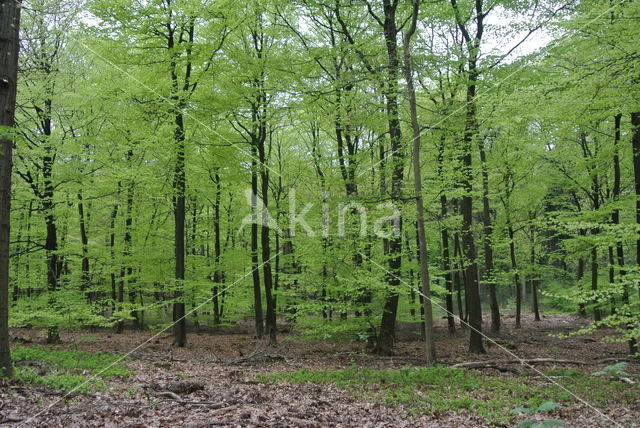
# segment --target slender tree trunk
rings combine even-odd
[[[192,257],[191,267],[192,277],[197,279],[197,263],[196,261],[198,253],[197,243],[198,235],[198,202],[196,197],[191,198],[193,206],[191,213],[191,224],[190,251],[189,251]],[[196,299],[196,289],[192,285],[189,289],[191,297],[191,304],[194,328],[197,330],[200,328],[200,324],[197,310],[198,307]],[[200,247],[200,256],[204,256],[204,247]]]
[[[536,260],[535,245],[535,241],[533,238],[533,229],[532,232],[532,236],[530,257],[530,261],[533,272],[530,282],[532,297],[532,310],[534,314],[534,320],[539,321],[541,320],[539,312],[539,308],[537,291],[537,287],[538,281],[535,277],[536,276],[535,269]]]
[[[636,217],[636,225],[640,226],[640,112],[631,112],[632,138],[633,161],[634,177],[634,187],[636,199],[635,211]],[[640,270],[640,228],[637,233],[636,248],[636,265]],[[637,283],[638,287],[638,291],[640,292],[640,281]]]
[[[614,118],[614,154],[613,158],[614,174],[614,183],[613,190],[614,202],[617,203],[619,199],[621,191],[621,172],[619,152],[619,145],[621,134],[620,132],[622,115],[617,113]],[[629,286],[623,281],[626,274],[625,267],[623,244],[621,240],[616,240],[616,259],[619,270],[618,275],[619,280],[622,284],[623,289],[622,302],[624,309],[623,315],[631,317],[632,315],[628,309],[629,301]],[[629,353],[633,355],[638,352],[638,346],[636,338],[628,338]],[[615,225],[620,225],[620,211],[616,205],[612,215],[612,220]],[[630,322],[626,324],[626,328],[630,330],[633,329],[633,323]]]
[[[85,214],[85,210],[82,192],[80,189],[77,196],[78,198],[78,205],[79,225],[82,249],[81,270],[82,272],[80,290],[86,293],[88,288],[90,287],[90,267],[88,253],[88,237]],[[91,301],[95,300],[94,292],[89,292],[89,300]]]
[[[413,137],[413,155],[412,159],[414,175],[414,189],[416,201],[416,217],[419,251],[419,258],[420,276],[423,299],[425,333],[426,351],[426,361],[428,365],[434,364],[436,357],[435,344],[433,334],[433,318],[428,265],[428,255],[425,229],[424,206],[422,191],[422,182],[420,156],[421,145],[420,136],[420,127],[418,122],[415,90],[413,80],[412,59],[410,49],[410,41],[416,29],[418,16],[419,0],[413,0],[412,22],[404,37],[404,48],[405,76],[410,108]]]
[[[256,337],[259,339],[263,337],[264,331],[261,284],[260,280],[258,246],[258,208],[257,204],[258,192],[258,179],[257,150],[254,144],[252,146],[252,158],[251,179],[252,193],[251,197],[252,213],[251,236],[251,250],[252,272],[253,285],[254,307],[254,313],[256,333]]]
[[[599,273],[598,271],[599,267],[598,258],[598,252],[597,247],[595,243],[591,250],[591,290],[595,293],[598,289],[598,277]],[[594,305],[593,312],[594,321],[601,321],[601,313],[598,302],[597,297],[592,300]],[[591,232],[594,234],[596,232]]]
[[[579,288],[581,289],[581,281],[583,280],[584,276],[585,266],[585,262],[583,257],[580,257],[578,261],[577,271],[576,276],[576,280]],[[585,307],[584,303],[579,303],[578,313],[582,316],[586,315]]]
[[[266,308],[266,315],[265,322],[266,332],[269,337],[269,341],[271,345],[275,345],[277,341],[276,316],[273,292],[273,284],[271,262],[270,235],[268,206],[269,180],[269,174],[266,164],[265,142],[263,139],[258,147],[261,170],[261,186],[263,206],[261,228],[261,239],[262,261],[264,286],[265,290]]]
[[[466,302],[466,295],[463,300],[464,283],[465,285],[464,274],[465,269],[460,249],[461,248],[459,234],[457,231],[454,235],[454,260],[456,260],[456,268],[453,275],[454,284],[455,284],[457,292],[457,301],[460,324],[462,328],[466,328],[466,322],[468,314],[466,304],[463,304],[463,301]]]
[[[21,241],[22,243],[22,230],[23,226],[21,223],[18,227],[16,251],[18,254],[13,257],[13,269],[15,278],[13,282],[13,290],[12,294],[11,299],[14,304],[19,300],[20,294],[20,267],[22,258],[20,254],[22,250]],[[25,250],[28,250],[29,241],[27,238],[25,246]],[[25,221],[26,214],[21,216],[22,223],[26,222]],[[0,156],[2,156],[2,151],[0,151]]]
[[[11,185],[13,136],[6,130],[0,130],[0,377],[11,377],[13,373],[9,344],[8,316],[9,312],[9,256]],[[0,127],[14,128],[18,60],[20,12],[21,1],[3,1],[0,7]]]
[[[110,219],[110,234],[109,243],[111,263],[114,263],[115,259],[115,225],[118,213],[119,207],[118,203],[116,202],[113,207],[111,212]],[[113,266],[110,274],[111,282],[111,296],[112,302],[111,306],[114,313],[116,309],[117,293],[116,273]],[[118,183],[118,196],[120,192],[120,183]]]
[[[614,247],[608,245],[608,262],[609,260],[608,268],[609,284],[609,288],[612,289],[615,287],[615,265],[616,263],[614,253]],[[612,295],[610,298],[611,314],[615,314],[617,312],[617,308],[615,296]]]
[[[58,230],[54,210],[53,196],[54,192],[54,186],[52,182],[52,178],[53,156],[51,150],[50,142],[47,138],[45,149],[46,154],[43,159],[43,174],[44,190],[42,203],[43,211],[45,212],[46,234],[45,248],[47,263],[47,279],[48,289],[51,294],[50,303],[54,307],[56,304],[55,294],[58,289],[58,283],[63,267],[63,263],[58,253]],[[60,339],[58,327],[54,326],[48,327],[47,343],[59,343]],[[46,119],[48,123],[45,127],[45,135],[50,136],[51,128],[50,119]]]
[[[191,51],[194,39],[194,19],[189,20],[189,23],[182,27],[182,31],[177,40],[178,45],[185,44],[186,60],[185,65],[184,80],[179,82],[176,54],[176,34],[177,26],[173,20],[173,16],[170,12],[166,26],[168,33],[166,37],[168,50],[170,57],[170,75],[172,87],[172,108],[171,113],[174,118],[175,163],[173,185],[174,236],[175,250],[175,288],[173,310],[174,317],[173,334],[175,347],[184,347],[187,341],[185,304],[184,299],[185,263],[186,250],[185,243],[185,231],[186,203],[185,138],[184,109],[186,105],[186,99],[192,91],[190,77],[192,68],[191,57]]]
[[[454,336],[456,330],[455,325],[453,301],[454,288],[454,284],[452,272],[450,252],[449,231],[444,222],[448,217],[448,204],[446,192],[443,190],[440,197],[440,214],[442,225],[440,230],[442,250],[442,260],[445,282],[445,287],[447,291],[446,300],[447,321],[449,334]],[[437,161],[438,161],[438,175],[442,181],[444,179],[443,175],[445,138],[442,137],[439,145]]]
[[[514,280],[516,292],[516,311],[515,328],[521,328],[521,317],[522,295],[522,289],[520,283],[520,278],[517,266],[515,248],[514,233],[512,225],[508,221],[508,233],[510,242],[509,246],[510,250],[510,257],[512,270],[514,271]]]
[[[175,166],[174,185],[174,211],[175,233],[175,255],[176,259],[175,272],[176,285],[174,309],[175,322],[173,331],[174,337],[174,345],[180,347],[185,347],[187,338],[184,296],[185,262],[185,192],[186,188],[184,127],[182,109],[176,113],[175,120],[176,162]]]
[[[483,228],[484,261],[485,267],[484,280],[488,287],[491,312],[491,331],[498,334],[500,330],[500,313],[496,290],[496,285],[494,275],[493,249],[492,242],[492,234],[493,228],[491,216],[489,196],[489,179],[484,142],[481,139],[478,143],[479,148],[482,172],[482,190],[483,212],[482,216]]]
[[[20,255],[16,256],[14,268],[15,272],[15,278],[13,286],[13,294],[12,299],[15,304],[18,300],[25,290],[28,298],[31,296],[30,267],[30,259],[27,252],[24,258]],[[34,201],[33,199],[28,202],[26,214],[23,217],[24,224],[18,229],[17,241],[20,242],[22,238],[21,234],[23,226],[26,230],[25,246],[24,251],[28,250],[31,239],[31,219],[33,211],[33,205]],[[19,268],[24,264],[24,276],[21,278],[19,274]],[[20,281],[22,280],[27,284],[27,288],[23,291],[20,286]]]
[[[441,231],[443,266],[445,281],[445,286],[447,291],[446,300],[447,320],[448,330],[451,335],[455,335],[456,330],[455,325],[453,301],[454,288],[451,263],[450,259],[449,236],[447,227],[443,225]],[[447,212],[447,197],[443,194],[441,197],[441,214],[443,218],[446,218]]]
[[[121,266],[120,271],[120,275],[118,283],[117,302],[118,302],[117,306],[120,311],[124,310],[125,281],[126,271],[124,266]],[[124,320],[120,319],[117,323],[115,333],[119,334],[123,333],[124,329]]]
[[[583,291],[582,285],[581,283],[584,278],[586,263],[584,258],[581,255],[578,260],[578,263],[576,277],[577,286],[582,293]],[[578,306],[578,313],[582,316],[586,316],[585,304],[581,301]],[[580,229],[579,233],[582,237],[586,236],[586,229]]]
[[[136,296],[137,292],[134,286],[135,282],[131,257],[132,253],[132,235],[133,219],[134,185],[133,181],[131,181],[128,186],[127,195],[125,217],[124,252],[124,256],[126,267],[126,280],[128,293],[131,304],[135,306]],[[131,313],[134,321],[134,328],[139,329],[143,328],[139,311],[134,309]],[[133,156],[133,152],[129,150],[128,159],[131,160]]]
[[[213,279],[214,285],[212,291],[213,293],[214,325],[219,325],[221,322],[219,296],[219,288],[222,281],[222,275],[220,263],[221,255],[221,241],[220,218],[221,185],[220,175],[216,172],[214,177],[214,181],[216,186],[216,190],[214,206],[214,217],[213,221],[214,231],[214,270]]]

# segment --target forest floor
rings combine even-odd
[[[459,330],[455,338],[448,335],[444,324],[437,326],[438,369],[422,369],[424,344],[418,340],[418,324],[400,324],[396,356],[379,357],[367,353],[363,342],[309,340],[293,333],[281,333],[278,347],[269,347],[249,333],[250,324],[190,333],[186,348],[173,348],[170,335],[163,334],[137,349],[154,334],[150,332],[127,331],[120,335],[107,331],[62,331],[62,346],[42,348],[37,330],[13,329],[13,347],[44,350],[44,360],[63,350],[87,356],[80,351],[128,354],[122,366],[131,371],[128,376],[113,376],[102,384],[90,373],[100,374],[100,366],[74,372],[90,382],[79,391],[69,393],[47,386],[17,381],[0,384],[0,425],[33,427],[123,427],[298,426],[336,426],[453,427],[514,426],[526,419],[553,426],[550,420],[563,421],[570,427],[640,426],[640,362],[629,361],[624,373],[592,374],[625,358],[626,344],[605,342],[606,329],[589,335],[564,338],[550,336],[570,332],[586,322],[575,315],[548,314],[538,323],[525,316],[522,329],[512,330],[513,318],[504,317],[504,332],[486,343],[487,355],[478,356],[467,353],[467,330]],[[28,366],[42,378],[52,367],[36,361],[16,362],[18,369]],[[534,363],[535,368],[505,361],[519,358],[566,360],[571,362]],[[513,412],[514,407],[536,407],[544,401],[554,403],[551,408],[527,415]],[[475,369],[454,369],[447,366],[468,361],[488,361],[490,367]]]

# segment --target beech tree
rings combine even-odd
[[[9,344],[8,320],[9,314],[9,256],[12,169],[12,152],[14,141],[13,129],[14,125],[18,66],[20,16],[21,2],[9,0],[0,3],[0,55],[0,373],[3,377],[12,375],[12,365]]]

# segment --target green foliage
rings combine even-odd
[[[593,376],[606,376],[621,377],[630,376],[625,370],[628,364],[627,362],[620,362],[615,364],[604,367],[602,370],[592,373]]]
[[[51,292],[44,293],[30,299],[20,299],[14,307],[10,321],[10,327],[22,327],[26,326],[41,327],[77,328],[86,326],[107,327],[114,325],[114,320],[97,312],[97,308],[88,302],[85,294],[77,290],[65,289],[51,293]],[[123,318],[129,318],[128,312]]]
[[[556,419],[554,420],[547,420],[540,422],[533,420],[526,420],[521,422],[516,426],[519,428],[543,428],[561,426],[565,425],[565,420]]]
[[[20,382],[41,385],[66,391],[85,392],[96,389],[104,389],[107,385],[107,381],[116,377],[127,377],[134,372],[125,365],[127,360],[118,355],[101,352],[91,352],[65,349],[53,346],[36,346],[32,347],[18,347],[13,350],[12,357],[17,368],[16,379]]]
[[[305,369],[261,376],[262,382],[283,381],[294,383],[311,382],[320,384],[331,383],[360,395],[392,405],[405,405],[420,413],[457,412],[467,409],[491,423],[502,424],[514,422],[517,413],[531,414],[552,412],[556,410],[560,401],[573,402],[573,398],[566,391],[555,386],[536,385],[525,377],[506,377],[486,376],[463,370],[444,367],[418,368],[407,367],[397,370],[391,369],[383,370],[353,366],[347,369],[337,370],[309,370]],[[635,391],[630,388],[621,387],[619,383],[603,380],[577,372],[562,372],[570,375],[562,386],[584,398],[602,403],[634,400]],[[524,402],[528,406],[513,407]]]
[[[511,413],[516,414],[532,415],[538,413],[546,413],[555,411],[559,407],[558,403],[551,401],[545,401],[536,408],[521,407],[517,407],[511,410]],[[553,420],[547,420],[540,422],[533,420],[526,420],[519,423],[517,428],[543,428],[548,427],[561,426],[566,423],[562,420],[557,419]]]

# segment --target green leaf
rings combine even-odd
[[[550,401],[546,401],[541,404],[537,409],[537,411],[544,412],[550,412],[555,410],[558,408],[558,404],[556,402]]]

